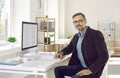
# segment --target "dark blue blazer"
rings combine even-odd
[[[81,47],[84,59],[87,66],[92,72],[95,76],[95,78],[99,77],[102,73],[104,67],[109,57],[107,48],[105,42],[103,35],[100,31],[92,29],[93,28],[88,27],[84,38],[82,43],[82,47]],[[78,39],[78,34],[75,34],[73,38],[69,44],[68,46],[61,50],[65,56],[66,55],[72,53],[72,55],[68,65],[80,65],[80,62],[77,56],[77,51],[76,46]]]

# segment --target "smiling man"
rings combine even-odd
[[[93,29],[86,25],[87,21],[85,15],[82,13],[77,13],[73,15],[72,20],[73,18],[73,23],[75,27],[78,31],[78,33],[76,33],[68,46],[63,49],[55,55],[55,58],[60,58],[64,55],[66,55],[72,53],[72,55],[68,65],[66,66],[60,66],[55,68],[55,77],[58,78],[65,78],[65,76],[70,76],[72,78],[100,78],[101,75],[104,67],[108,59],[108,53],[106,45],[104,39],[103,35],[100,31],[96,30]]]

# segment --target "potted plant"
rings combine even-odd
[[[73,37],[71,35],[67,37],[67,39],[71,39]]]
[[[50,36],[48,37],[54,37],[54,34],[52,33],[48,35]]]
[[[51,41],[54,41],[54,35],[55,37],[54,33],[50,33],[49,32],[48,37],[50,37]]]
[[[13,47],[13,43],[16,42],[17,39],[14,37],[8,37],[7,41],[10,42],[10,43]]]
[[[9,42],[13,42],[11,43],[16,42],[16,38],[14,37],[10,37],[6,40]]]

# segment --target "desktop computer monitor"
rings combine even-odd
[[[38,31],[37,30],[38,24],[33,22],[27,22],[23,21],[22,24],[22,37],[21,44],[21,48],[22,52],[21,50],[22,54],[26,54],[24,53],[27,52],[31,50],[32,49],[36,49],[37,45],[37,41],[38,33],[37,35]],[[35,52],[35,51],[34,50],[34,52]]]

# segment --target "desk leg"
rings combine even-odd
[[[35,75],[35,78],[37,78],[37,75]]]
[[[43,76],[43,78],[47,78],[47,74],[46,72]]]
[[[56,46],[55,44],[56,50],[54,51],[59,52],[59,44],[56,44]]]

